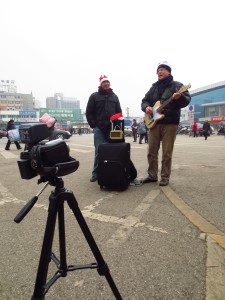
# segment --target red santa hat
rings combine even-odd
[[[122,114],[122,112],[115,114],[110,117],[110,121],[113,121],[118,119],[119,120],[123,120],[124,118]]]
[[[105,75],[101,75],[99,79],[99,85],[103,84],[101,83],[105,81],[109,81],[110,82],[109,78]]]

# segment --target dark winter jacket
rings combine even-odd
[[[167,99],[171,97],[176,90],[177,89],[179,90],[183,85],[183,84],[177,81],[171,80],[164,89],[160,91],[159,85],[159,81],[155,82],[142,100],[141,109],[145,112],[146,107],[149,106],[153,107],[156,102],[160,100],[161,104],[162,103]],[[159,124],[179,124],[180,120],[180,114],[181,108],[185,107],[190,103],[191,97],[188,91],[181,93],[181,98],[176,100],[172,100],[169,104],[165,106],[163,111],[162,114],[166,116],[165,117],[157,122]],[[163,92],[165,91],[166,87],[168,87],[168,90],[164,98]]]
[[[8,131],[16,128],[14,123],[8,122],[7,127],[6,131],[7,130]]]
[[[86,116],[88,123],[89,124],[91,128],[93,128],[97,127],[106,132],[110,131],[111,127],[110,118],[114,114],[122,112],[119,100],[116,94],[111,90],[109,94],[102,92],[100,89],[99,91],[92,94],[89,99],[86,109]]]
[[[137,133],[138,125],[136,121],[134,122],[133,122],[131,126],[132,130],[132,132]]]
[[[203,127],[203,131],[204,131],[208,132],[210,129],[210,124],[208,122],[204,122]]]

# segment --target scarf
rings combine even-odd
[[[158,88],[158,98],[161,98],[162,95],[167,86],[168,86],[173,79],[173,77],[174,76],[170,75],[169,76],[165,78],[162,80],[157,81],[156,84]]]
[[[112,93],[112,89],[110,88],[106,90],[103,90],[100,86],[98,89],[98,92],[104,95],[108,95],[111,91]]]

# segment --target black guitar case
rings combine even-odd
[[[106,187],[107,188],[116,188],[121,190],[125,190],[129,186],[130,182],[134,180],[137,176],[137,171],[130,158],[130,143],[124,143],[104,143],[100,145],[98,151],[99,155],[98,168],[98,183],[100,186],[100,188]]]

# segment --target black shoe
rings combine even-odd
[[[142,182],[144,185],[144,183],[157,182],[157,179],[150,178],[149,176],[145,178],[144,178]]]
[[[11,149],[6,149],[6,148],[4,149],[9,151]]]
[[[167,178],[162,178],[160,182],[159,183],[160,186],[167,186],[169,183],[169,179]]]
[[[19,148],[16,149],[18,150],[23,149],[21,148],[23,147],[19,147]]]
[[[94,182],[97,181],[97,177],[96,176],[92,176],[90,179],[90,182]]]

